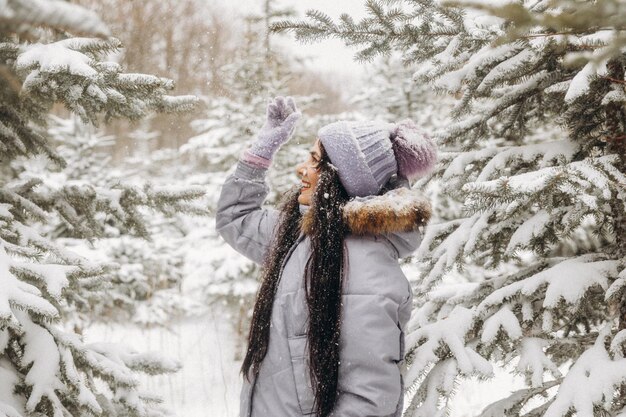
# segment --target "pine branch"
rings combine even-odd
[[[110,31],[104,22],[93,12],[81,6],[58,0],[8,0],[4,5],[7,9],[3,12],[2,24],[14,27],[16,31],[25,31],[24,26],[29,26],[33,27],[44,26],[59,30],[65,30],[73,33],[90,35],[104,38],[110,35]]]

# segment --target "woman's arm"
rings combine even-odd
[[[255,262],[260,264],[264,258],[271,242],[273,231],[278,221],[278,210],[271,208],[265,208],[261,207],[269,191],[265,179],[267,167],[253,162],[245,154],[237,163],[236,171],[228,177],[222,187],[217,207],[216,220],[216,228],[221,237],[232,247],[240,253]]]
[[[226,179],[219,198],[216,216],[216,229],[223,239],[241,254],[260,264],[263,260],[270,246],[274,229],[278,222],[278,210],[261,207],[269,191],[265,178],[267,170],[276,151],[290,138],[301,115],[292,98],[277,97],[269,101],[266,111],[266,120],[250,149],[244,152],[237,164],[236,171]]]

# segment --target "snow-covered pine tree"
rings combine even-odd
[[[119,265],[106,276],[106,291],[88,294],[89,302],[72,318],[75,328],[90,325],[93,321],[118,322],[134,322],[145,326],[166,325],[175,318],[187,312],[190,307],[180,292],[183,277],[184,261],[184,248],[180,247],[185,235],[183,214],[166,217],[161,213],[138,206],[136,216],[143,223],[144,237],[128,235],[133,232],[123,223],[105,213],[96,213],[97,226],[81,225],[86,231],[82,232],[61,219],[50,219],[47,223],[36,226],[40,232],[86,257]],[[75,117],[64,119],[50,114],[46,132],[50,143],[67,164],[65,168],[59,170],[44,156],[12,160],[11,167],[14,176],[21,182],[34,178],[42,178],[39,190],[50,192],[61,184],[88,184],[102,191],[131,185],[145,189],[146,178],[150,178],[149,182],[158,189],[160,185],[171,185],[181,180],[171,175],[175,167],[158,162],[144,154],[141,159],[142,165],[137,167],[130,163],[115,167],[111,165],[111,149],[115,138],[90,125],[86,125]],[[96,226],[98,231],[98,239],[89,242],[79,238],[86,233],[89,237]],[[153,166],[151,171],[146,171],[145,163],[159,166],[160,172]],[[136,136],[146,136],[146,132],[139,132]]]
[[[0,293],[0,416],[67,416],[90,415],[159,416],[169,414],[157,397],[140,389],[136,372],[154,374],[175,371],[179,364],[152,354],[137,353],[125,347],[103,343],[85,343],[69,326],[73,310],[87,308],[90,296],[97,297],[100,283],[111,270],[111,266],[80,256],[55,239],[45,225],[65,223],[68,232],[77,237],[91,239],[99,237],[110,218],[124,232],[146,236],[145,220],[137,213],[140,206],[167,212],[205,212],[191,204],[205,192],[197,188],[177,189],[127,186],[103,187],[84,181],[51,181],[55,174],[28,177],[16,175],[11,164],[18,159],[45,155],[61,169],[68,163],[52,146],[46,126],[52,105],[59,103],[86,122],[96,124],[101,114],[106,119],[121,117],[135,120],[152,111],[183,111],[193,106],[197,100],[190,96],[173,97],[166,94],[173,86],[170,80],[143,74],[124,74],[118,64],[101,60],[107,53],[119,47],[118,42],[108,37],[108,29],[96,15],[81,7],[63,1],[45,0],[6,0],[0,6],[0,130],[3,184],[0,190],[0,257],[2,289]],[[70,34],[100,37],[96,38],[76,38]]]
[[[364,60],[396,50],[402,52],[406,64],[415,69],[414,80],[460,96],[452,113],[457,121],[436,135],[443,154],[433,178],[442,179],[448,192],[464,201],[465,217],[427,226],[417,257],[423,259],[423,273],[417,291],[417,305],[409,325],[406,362],[407,416],[443,416],[459,376],[492,376],[492,362],[515,363],[517,372],[525,375],[528,387],[486,407],[480,416],[626,416],[626,149],[625,36],[626,4],[619,0],[579,2],[573,0],[445,3],[423,0],[381,2],[370,0],[366,3],[369,15],[358,23],[345,13],[338,23],[319,11],[311,11],[304,22],[283,21],[273,26],[276,31],[294,30],[298,39],[313,40],[333,36],[363,47],[356,56]],[[448,271],[476,264],[486,269],[482,282],[434,288]]]

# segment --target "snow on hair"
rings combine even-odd
[[[390,133],[390,137],[398,168],[398,175],[411,181],[427,174],[433,169],[437,161],[437,150],[436,145],[432,139],[426,134],[410,119],[405,119],[396,124]]]

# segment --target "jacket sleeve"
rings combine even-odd
[[[265,182],[266,168],[259,167],[239,160],[235,172],[228,177],[222,187],[217,207],[216,218],[216,230],[225,241],[238,252],[255,262],[261,264],[269,248],[274,230],[278,222],[279,213],[277,209],[261,207],[270,189]]]
[[[404,335],[399,315],[403,314],[398,303],[389,297],[378,294],[348,294],[343,296],[343,314],[340,341],[340,359],[338,385],[338,397],[331,416],[336,417],[359,417],[392,416],[400,415],[402,406],[403,384],[400,369],[400,362],[403,355]]]

